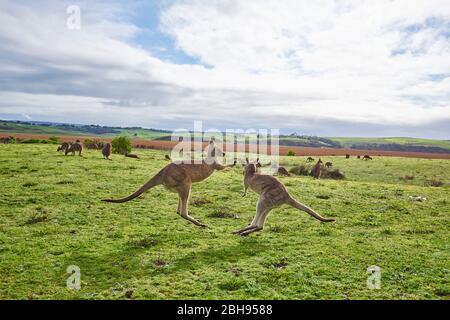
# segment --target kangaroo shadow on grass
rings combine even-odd
[[[253,256],[259,255],[265,252],[268,246],[263,244],[257,239],[252,238],[240,239],[238,238],[239,243],[218,248],[210,248],[199,251],[192,251],[175,260],[169,260],[166,268],[155,268],[153,273],[175,273],[181,270],[184,271],[188,270],[193,271],[201,268],[204,266],[210,267],[223,265],[223,263],[236,263],[241,260]]]
[[[223,246],[216,248],[210,248],[199,250],[192,249],[185,253],[179,258],[174,259],[166,256],[159,244],[148,247],[136,247],[125,244],[121,246],[119,250],[104,254],[100,254],[94,251],[85,252],[78,250],[74,250],[71,255],[64,258],[64,266],[74,265],[79,266],[83,280],[87,283],[86,288],[98,290],[109,290],[118,283],[126,283],[133,279],[138,279],[160,274],[171,274],[188,270],[192,271],[200,269],[205,266],[212,267],[224,268],[223,263],[236,263],[241,260],[253,256],[259,255],[264,253],[268,247],[256,238],[242,238],[236,237],[238,242],[231,245]],[[153,258],[143,263],[142,258],[142,253],[152,254]],[[161,264],[161,260],[167,262]]]

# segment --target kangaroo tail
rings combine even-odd
[[[313,217],[323,222],[332,222],[336,220],[332,218],[325,218],[307,206],[299,202],[293,198],[291,197],[289,197],[289,198],[287,201],[288,204],[298,209],[306,212],[312,216]]]
[[[132,194],[124,198],[118,199],[103,199],[102,201],[106,202],[117,203],[121,203],[129,201],[137,197],[149,189],[157,185],[162,184],[162,169],[160,172],[151,179],[135,192]]]

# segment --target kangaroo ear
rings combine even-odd
[[[246,160],[246,164],[249,164],[249,160],[247,156]]]
[[[216,148],[212,148],[214,149],[211,151],[211,156],[214,157],[215,157],[215,152]]]

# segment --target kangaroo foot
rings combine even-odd
[[[263,229],[262,227],[257,227],[250,229],[242,232],[238,234],[241,236],[246,236],[254,232],[255,232],[259,231]]]
[[[248,226],[242,229],[236,230],[238,231],[233,231],[232,234],[238,234],[245,231],[256,228],[256,226],[248,225]]]
[[[232,232],[232,234],[241,234],[243,232],[257,228],[257,226],[253,226],[252,225],[248,226],[242,229]]]
[[[198,226],[203,227],[207,227],[207,225],[202,223],[194,218],[188,215],[181,215],[183,218],[189,221]]]

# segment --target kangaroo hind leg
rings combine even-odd
[[[268,215],[272,208],[270,201],[269,201],[262,196],[261,196],[257,203],[256,214],[250,226],[236,232],[238,234],[242,236],[246,236],[250,234],[251,233],[259,231],[263,229],[264,227],[265,221]]]
[[[189,215],[188,212],[188,203],[190,195],[190,191],[191,187],[189,186],[186,188],[184,188],[178,191],[179,195],[179,199],[181,202],[181,217],[193,223],[198,226],[205,227],[207,226]]]

